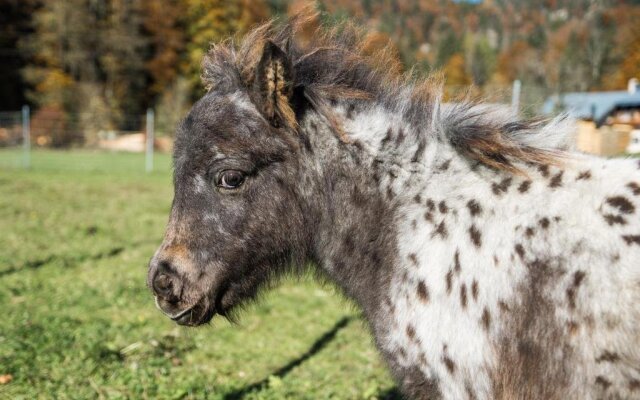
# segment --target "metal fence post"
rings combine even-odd
[[[154,140],[154,111],[149,107],[146,114],[146,173],[153,171]]]
[[[513,113],[518,114],[519,110],[520,99],[521,91],[521,81],[516,79],[513,83],[512,92],[511,106],[512,110]]]
[[[31,149],[30,128],[30,109],[28,105],[23,105],[22,110],[22,125],[23,147],[23,165],[26,169],[30,168],[31,164],[30,149]]]

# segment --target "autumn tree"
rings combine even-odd
[[[635,78],[640,79],[640,26],[636,25],[634,32],[627,47],[619,68],[612,81],[611,87],[615,88],[624,88],[631,78]]]
[[[100,15],[99,24],[101,28],[97,40],[98,45],[96,59],[99,75],[94,81],[98,91],[103,93],[107,105],[111,110],[115,110],[117,114],[112,114],[115,124],[126,129],[140,129],[140,123],[135,116],[144,112],[143,95],[145,89],[144,72],[144,53],[146,46],[146,39],[141,33],[143,7],[140,0],[110,0],[105,7],[104,14]]]
[[[483,86],[490,80],[495,68],[496,60],[496,55],[494,50],[490,46],[487,40],[482,38],[476,42],[473,48],[473,55],[470,68],[473,81],[477,86]]]
[[[28,60],[28,55],[18,50],[19,39],[32,32],[30,15],[38,8],[38,0],[5,0],[0,3],[0,85],[2,96],[0,96],[0,110],[18,110],[26,101],[24,90],[25,83],[21,72]]]
[[[184,31],[184,4],[182,0],[143,0],[143,26],[148,42],[148,55],[144,65],[149,77],[149,95],[155,97],[162,94],[174,82],[178,75],[180,60],[186,45]]]
[[[89,50],[97,47],[95,31],[96,21],[95,15],[88,11],[84,0],[69,0],[63,2],[47,1],[32,15],[33,32],[21,41],[21,50],[30,56],[30,63],[24,70],[25,78],[32,88],[27,94],[28,98],[38,106],[55,105],[70,109],[74,98],[74,90],[78,81],[93,81],[97,76],[95,59],[92,58]],[[73,23],[73,21],[82,21],[82,23]]]
[[[471,84],[471,79],[467,73],[464,56],[460,53],[456,53],[449,58],[443,69],[447,85],[456,86],[465,86]]]
[[[187,40],[186,55],[182,70],[193,89],[194,100],[202,94],[202,88],[200,80],[200,68],[202,59],[212,43],[218,42],[232,35],[244,33],[253,25],[269,17],[267,5],[261,0],[184,0]]]

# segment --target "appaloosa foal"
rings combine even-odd
[[[226,315],[272,278],[312,262],[363,309],[378,346],[404,393],[414,399],[640,399],[640,165],[637,160],[605,160],[566,152],[564,124],[524,121],[484,106],[441,104],[436,85],[398,77],[384,55],[367,53],[368,46],[347,26],[334,33],[320,34],[307,46],[295,42],[296,21],[278,30],[269,25],[254,30],[238,47],[228,44],[216,45],[205,58],[203,77],[210,90],[194,106],[178,131],[175,147],[175,195],[165,239],[150,263],[149,280],[160,309],[181,325],[198,325],[208,322],[216,313]]]

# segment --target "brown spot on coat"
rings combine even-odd
[[[447,369],[450,374],[454,374],[456,369],[456,365],[448,356],[444,355],[443,356],[442,360],[445,365]]]
[[[622,237],[625,242],[629,245],[634,244],[640,245],[640,235],[623,235]]]
[[[491,321],[491,316],[489,311],[487,307],[486,306],[483,310],[481,320],[482,325],[486,331],[490,329]]]
[[[415,330],[415,328],[410,324],[408,324],[406,328],[406,334],[410,340],[414,340],[416,335]]]
[[[610,214],[604,214],[603,217],[608,224],[608,225],[612,226],[616,224],[622,225],[626,225],[626,221],[622,216]]]
[[[573,285],[577,287],[580,285],[586,276],[586,273],[583,271],[579,270],[574,273]]]
[[[582,282],[586,276],[585,272],[581,271],[576,271],[573,276],[573,281],[571,285],[567,290],[566,293],[570,308],[573,309],[577,306],[575,300],[577,291]]]
[[[462,308],[466,308],[467,304],[467,294],[466,285],[463,283],[460,288],[460,299]]]
[[[459,250],[456,250],[455,254],[454,255],[454,269],[458,274],[461,270],[461,265],[459,255]]]
[[[438,168],[441,171],[445,171],[449,168],[451,161],[451,159],[449,159],[441,164]]]
[[[550,220],[546,217],[544,217],[539,220],[539,222],[540,226],[544,229],[546,229],[548,228],[550,224]]]
[[[629,200],[624,197],[620,196],[616,196],[607,198],[606,202],[611,206],[618,209],[621,213],[628,214],[632,214],[635,210],[634,206]]]
[[[441,201],[438,206],[440,212],[444,214],[446,214],[448,212],[448,208],[445,201]]]
[[[499,184],[494,182],[493,184],[492,182],[492,190],[494,194],[499,195],[500,195],[507,192],[512,182],[512,178],[511,177],[507,177],[502,180]]]
[[[549,166],[547,165],[540,165],[538,168],[538,169],[544,178],[545,176],[545,178],[549,176]]]
[[[638,183],[634,182],[631,182],[626,185],[630,190],[631,190],[634,195],[640,195],[640,186]]]
[[[447,294],[450,294],[452,290],[452,285],[453,271],[451,270],[449,270],[446,275],[445,278],[446,290]]]
[[[481,238],[481,234],[475,225],[473,225],[469,228],[469,232],[472,243],[477,247],[480,248],[482,243]]]
[[[435,204],[433,200],[429,199],[427,199],[426,204],[426,208],[427,206],[428,210],[433,211],[435,210]]]
[[[563,171],[559,171],[551,180],[549,186],[549,187],[554,188],[556,188],[562,186],[562,183]]]
[[[479,203],[475,200],[471,199],[467,204],[467,206],[470,212],[471,216],[476,216],[482,213],[482,208]]]
[[[597,384],[603,388],[605,390],[606,390],[611,386],[611,382],[602,376],[597,376],[595,382]]]
[[[630,391],[634,392],[632,391],[640,390],[640,380],[635,379],[631,379],[628,386]]]
[[[525,252],[524,247],[520,244],[519,243],[514,246],[514,248],[516,253],[517,253],[521,260],[525,261]]]
[[[614,352],[604,351],[596,360],[597,363],[607,362],[612,363],[618,362],[620,358],[618,354]]]
[[[582,172],[577,176],[576,181],[579,180],[589,180],[592,176],[590,171],[588,170]]]
[[[421,195],[420,194],[416,194],[413,199],[415,203],[421,203],[422,201]]]
[[[433,213],[430,211],[428,211],[424,213],[424,217],[426,221],[431,222],[433,222]]]
[[[408,258],[414,266],[418,267],[418,262],[417,255],[414,253],[410,253],[408,256]]]
[[[427,287],[424,281],[420,281],[417,286],[417,295],[421,302],[426,303],[429,301],[429,292]]]
[[[525,235],[527,238],[531,238],[535,233],[535,232],[534,228],[530,227],[527,227],[525,231]]]
[[[501,300],[499,301],[498,302],[498,306],[501,312],[506,312],[510,311],[510,307],[509,306],[505,301]]]
[[[471,288],[472,298],[475,300],[473,301],[477,301],[479,291],[478,288],[478,282],[474,279],[472,282]]]
[[[521,193],[526,193],[529,189],[531,185],[532,182],[529,180],[525,180],[519,185],[518,190]]]
[[[448,234],[448,233],[445,222],[441,221],[440,223],[432,234],[432,238],[436,236],[440,236],[442,238],[447,238]]]

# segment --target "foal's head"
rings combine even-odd
[[[174,153],[174,198],[165,238],[150,263],[148,282],[156,297],[157,304],[170,318],[183,325],[198,325],[209,321],[216,313],[226,315],[234,306],[254,296],[260,285],[305,253],[304,221],[308,216],[304,211],[298,195],[299,138],[291,105],[295,93],[292,87],[290,62],[282,49],[270,41],[265,41],[255,59],[255,66],[243,72],[229,66],[228,70],[221,69],[215,86],[195,104],[179,128],[177,134]]]

